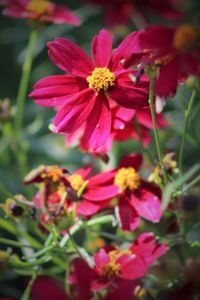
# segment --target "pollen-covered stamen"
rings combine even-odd
[[[139,187],[140,183],[141,180],[139,175],[136,170],[132,167],[126,167],[128,168],[122,167],[124,168],[119,169],[116,175],[115,176],[114,182],[119,188],[121,192],[123,192],[127,190],[131,190],[131,191],[135,190]]]
[[[108,278],[113,277],[118,275],[120,271],[120,265],[121,264],[117,263],[117,259],[121,257],[122,255],[126,254],[130,255],[132,254],[130,250],[129,249],[125,249],[121,250],[120,249],[116,249],[109,252],[108,255],[110,259],[108,263],[103,266],[102,271],[102,275],[108,277]]]
[[[50,12],[49,9],[50,5],[49,7],[49,1],[45,0],[32,0],[27,4],[26,8],[28,11],[40,14],[48,13]]]
[[[75,191],[78,191],[80,189],[84,182],[84,180],[80,174],[75,174],[73,175],[72,175],[67,178],[69,181],[72,187]]]
[[[98,95],[98,92],[102,91],[106,91],[111,87],[115,85],[115,76],[108,68],[104,67],[105,68],[95,68],[90,76],[89,75],[86,79],[88,83],[90,88],[93,88],[96,92]]]
[[[173,41],[173,45],[178,51],[182,52],[186,52],[197,49],[199,47],[200,43],[199,35],[196,29],[191,25],[189,24],[185,24],[178,27],[174,34]]]
[[[60,178],[63,174],[63,170],[57,166],[49,166],[45,172],[40,176],[45,179],[49,179],[54,183],[58,182]]]

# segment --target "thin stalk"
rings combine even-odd
[[[183,135],[181,141],[179,153],[178,160],[178,164],[180,172],[180,177],[182,174],[183,156],[183,154],[185,143],[186,138],[188,129],[189,127],[189,118],[191,114],[191,110],[193,105],[194,100],[196,96],[196,91],[195,88],[192,92],[187,108],[185,111],[185,122],[184,126]]]
[[[70,232],[68,231],[69,238],[71,241],[74,247],[74,248],[79,256],[81,257],[79,258],[83,258],[83,257],[74,239]]]
[[[38,272],[39,268],[37,268],[33,274],[29,282],[28,283],[28,284],[25,291],[22,296],[21,299],[22,300],[28,300],[30,297],[31,290],[34,283],[38,275]]]
[[[33,30],[30,34],[25,61],[22,68],[22,74],[19,86],[16,103],[17,107],[16,115],[15,120],[15,129],[18,134],[23,124],[24,107],[27,93],[31,69],[32,68],[33,54],[37,38],[37,30]]]
[[[150,77],[149,95],[149,102],[151,114],[153,126],[153,130],[154,134],[156,147],[159,161],[161,168],[165,184],[166,184],[168,180],[167,181],[167,176],[166,172],[162,158],[162,155],[160,145],[159,137],[157,128],[156,123],[156,116],[154,106],[154,79],[151,79]]]
[[[32,248],[32,246],[23,244],[19,242],[11,240],[4,238],[0,238],[0,244],[4,244],[10,246],[22,248],[25,247]]]
[[[186,185],[185,186],[182,190],[181,192],[183,193],[188,190],[188,189],[192,187],[200,181],[200,176],[197,177],[189,183]]]

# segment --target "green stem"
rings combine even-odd
[[[200,176],[197,177],[189,183],[186,185],[185,186],[182,190],[181,192],[184,193],[185,192],[196,184],[200,181]]]
[[[33,274],[28,284],[24,293],[21,298],[21,300],[28,300],[31,292],[32,287],[38,275],[38,272],[39,268],[37,268],[37,269]]]
[[[18,134],[22,126],[23,120],[24,110],[24,106],[26,98],[28,87],[33,58],[33,53],[35,46],[37,38],[37,30],[33,30],[30,34],[25,61],[22,68],[22,74],[19,86],[16,103],[17,107],[15,122],[15,129],[17,133]]]
[[[73,235],[70,235],[72,234],[68,231],[69,238],[71,242],[73,245],[73,246],[77,253],[80,257],[81,258],[83,259],[83,257],[75,241],[73,237]]]
[[[150,78],[149,95],[149,102],[151,114],[152,119],[153,127],[154,134],[156,147],[159,160],[160,165],[162,172],[165,184],[166,184],[168,180],[167,181],[167,176],[166,172],[162,158],[162,155],[160,145],[159,137],[157,128],[156,123],[156,116],[154,106],[154,79]]]
[[[17,247],[21,248],[25,247],[32,248],[32,246],[23,244],[19,242],[11,240],[4,238],[0,238],[0,243],[5,244],[9,246]]]
[[[189,125],[189,118],[191,114],[191,110],[193,105],[194,100],[196,96],[196,90],[194,89],[192,93],[186,110],[185,111],[185,122],[184,127],[183,134],[180,146],[179,154],[178,159],[178,164],[180,172],[180,177],[182,174],[183,156],[184,147],[187,133]]]

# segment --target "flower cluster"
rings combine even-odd
[[[9,238],[3,233],[0,242],[14,248],[0,249],[0,267],[3,273],[12,268],[16,274],[32,276],[21,299],[100,300],[172,299],[186,290],[191,299],[199,299],[199,281],[194,274],[199,268],[199,257],[195,247],[199,247],[198,233],[199,189],[191,190],[200,180],[198,163],[187,171],[188,163],[183,155],[186,140],[199,148],[198,132],[199,122],[194,125],[195,137],[188,132],[199,111],[199,105],[195,103],[200,75],[200,33],[197,24],[183,21],[185,14],[181,7],[183,0],[144,0],[107,1],[93,0],[81,1],[89,7],[92,3],[104,7],[108,29],[101,29],[91,40],[90,55],[75,42],[80,30],[68,37],[58,37],[47,43],[49,57],[60,73],[42,78],[41,73],[28,97],[40,106],[54,108],[55,115],[49,126],[50,131],[56,135],[67,154],[65,162],[51,144],[43,147],[55,155],[50,163],[48,157],[42,157],[42,165],[27,173],[27,161],[35,166],[34,156],[30,158],[29,138],[25,141],[30,132],[35,132],[43,123],[38,120],[22,132],[24,105],[26,99],[35,43],[37,34],[48,29],[45,23],[80,25],[80,19],[65,6],[45,0],[1,0],[3,15],[19,19],[27,19],[32,28],[15,108],[11,110],[11,103],[6,97],[0,104],[0,130],[2,129],[3,142],[0,146],[0,152],[4,150],[4,142],[11,147],[2,160],[14,163],[8,153],[12,151],[28,194],[13,194],[0,186],[0,190],[7,197],[0,205],[5,217],[0,216],[0,228],[9,232]],[[184,127],[173,129],[171,125],[180,122],[179,111],[173,119],[172,109],[179,110],[177,88],[181,91],[184,84],[192,90],[188,105],[183,98],[181,104],[184,111]],[[161,18],[181,22],[175,25],[149,24],[153,15]],[[127,26],[131,18],[137,29],[122,39],[120,25]],[[75,143],[81,153],[69,152]],[[55,276],[64,283],[65,291],[60,285]],[[174,96],[174,101],[168,105],[167,99]],[[180,134],[180,146],[177,151],[177,138]],[[17,235],[15,240],[10,240],[10,235]],[[197,223],[191,222],[191,214]],[[177,260],[176,252],[182,255]],[[83,20],[90,16],[85,13]],[[190,118],[194,106],[194,115]],[[185,256],[186,247],[189,254]]]

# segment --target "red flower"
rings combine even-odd
[[[103,0],[87,0],[85,1],[93,4],[102,5],[105,13],[105,23],[109,26],[123,25],[127,25],[131,18],[138,18],[140,22],[140,25],[147,25],[147,16],[146,12],[148,11],[158,14],[166,19],[173,20],[177,20],[177,18],[183,17],[183,13],[179,10],[177,4],[180,4],[180,1],[174,0],[142,0],[144,1],[136,0],[127,0],[123,1],[119,0],[109,0],[111,1]]]
[[[1,2],[5,7],[2,13],[6,16],[17,18],[22,18],[36,20],[42,22],[51,22],[57,24],[64,24],[79,25],[80,21],[78,17],[73,14],[70,10],[65,7],[67,6],[55,4],[47,0],[2,0]]]
[[[138,47],[141,51],[142,56],[142,61],[145,67],[150,64],[155,64],[158,68],[158,72],[155,91],[160,96],[168,96],[174,93],[179,82],[191,75],[200,75],[200,36],[196,28],[189,24],[185,24],[175,28],[170,28],[165,26],[157,25],[151,26],[146,29],[139,32],[137,36],[138,40]],[[132,57],[135,61],[135,54],[138,58],[138,51],[135,52]]]
[[[89,174],[89,170],[86,166],[86,168],[80,169],[73,173],[73,175],[67,177],[68,181],[71,183],[71,187],[73,191],[73,194],[71,194],[71,199],[76,202],[76,211],[78,215],[87,216],[85,217],[91,216],[95,214],[101,210],[109,207],[110,199],[116,195],[117,188],[112,186],[108,186],[109,182],[108,182],[110,174],[109,173],[107,177],[104,173],[92,176],[88,176]],[[81,188],[83,188],[82,192],[78,195]],[[90,197],[91,193],[93,195],[92,200]]]
[[[112,38],[107,30],[101,30],[99,34],[95,36],[92,42],[92,61],[84,51],[73,43],[65,39],[59,38],[52,42],[48,43],[49,51],[49,55],[54,64],[69,74],[53,76],[42,79],[34,86],[34,90],[30,95],[40,105],[46,106],[59,107],[54,120],[54,130],[57,134],[61,132],[71,134],[84,126],[83,140],[86,145],[93,150],[103,145],[107,140],[111,130],[112,118],[110,106],[111,108],[113,101],[122,106],[133,109],[140,109],[148,105],[148,88],[149,84],[146,78],[142,78],[140,83],[136,84],[129,78],[129,74],[134,72],[130,69],[125,69],[121,63],[122,59],[134,48],[134,41],[137,33],[133,33],[128,36],[112,54]]]
[[[120,224],[123,230],[134,230],[139,225],[140,217],[153,222],[158,222],[161,217],[161,206],[160,204],[161,192],[159,188],[153,184],[146,181],[141,178],[138,171],[142,163],[142,156],[140,155],[131,154],[131,155],[122,159],[119,165],[120,167],[117,169],[105,172],[97,175],[99,183],[102,179],[102,186],[100,190],[97,185],[95,189],[85,190],[84,197],[91,201],[99,201],[99,198],[106,196],[108,198],[118,197],[117,214]]]
[[[70,279],[71,282],[75,284],[79,283],[79,289],[87,286],[87,291],[91,290],[95,291],[106,287],[113,288],[117,286],[120,286],[125,283],[133,280],[135,281],[145,276],[147,272],[149,267],[161,256],[169,249],[165,244],[158,244],[155,239],[154,233],[142,233],[137,240],[128,247],[124,249],[117,248],[113,247],[102,249],[94,255],[94,268],[88,267],[86,263],[81,263],[82,259],[75,260],[74,272]],[[83,283],[80,279],[81,278],[86,274],[87,274]]]

